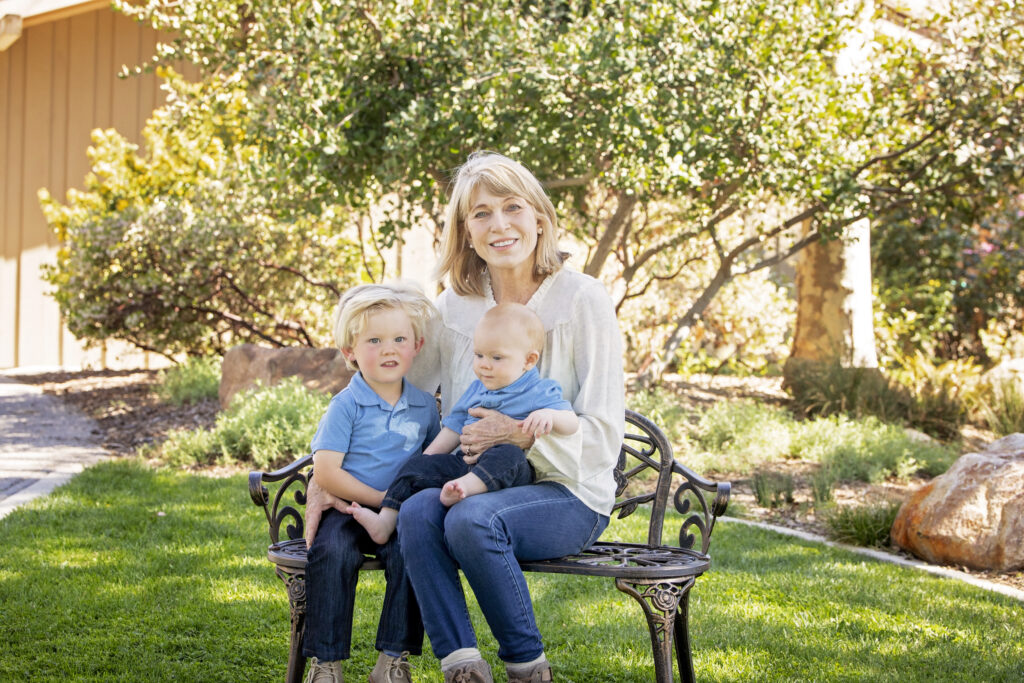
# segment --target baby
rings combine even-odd
[[[569,402],[562,398],[561,388],[556,381],[541,378],[536,368],[544,342],[545,333],[541,321],[533,311],[521,304],[499,304],[486,312],[475,329],[473,370],[476,378],[442,422],[442,432],[418,455],[407,460],[387,490],[379,513],[353,502],[348,510],[366,529],[375,542],[384,543],[395,530],[400,504],[413,494],[424,489],[441,487],[440,500],[448,507],[471,495],[532,483],[534,474],[524,450],[512,444],[497,444],[477,456],[464,455],[458,448],[463,427],[477,420],[468,411],[475,406],[492,409],[522,422],[522,432],[538,436],[552,433],[563,435],[573,434],[579,427],[579,421]]]

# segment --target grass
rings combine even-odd
[[[287,656],[288,620],[286,594],[266,559],[265,521],[248,499],[245,476],[216,479],[165,470],[154,471],[135,461],[115,461],[90,468],[67,485],[0,520],[0,531],[6,540],[0,556],[0,680],[169,681],[280,681]],[[916,681],[953,680],[1018,681],[1024,674],[1024,611],[1018,601],[961,583],[741,525],[721,523],[714,533],[714,569],[698,581],[692,595],[690,617],[696,672],[701,681]],[[575,683],[647,683],[653,676],[648,637],[639,606],[607,580],[553,575],[528,575],[539,624],[560,680]],[[382,573],[369,571],[361,580],[355,618],[354,656],[348,668],[351,680],[362,680],[375,661],[372,640],[383,591]],[[612,523],[606,538],[638,538],[645,521],[639,514]],[[435,658],[413,658],[416,681],[439,683],[442,679]],[[482,649],[496,667],[495,644],[474,605],[471,609]]]

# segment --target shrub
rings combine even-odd
[[[830,478],[832,483],[841,479],[875,482],[891,477],[905,478],[918,473],[934,475],[944,472],[956,457],[955,448],[936,442],[923,442],[913,439],[899,424],[888,424],[872,416],[856,419],[840,415],[797,421],[785,410],[748,401],[715,403],[702,417],[694,430],[697,445],[703,452],[693,456],[697,461],[693,465],[702,471],[727,471],[742,474],[750,473],[763,463],[789,458],[822,464],[821,476]]]
[[[200,464],[226,464],[242,461],[263,468],[283,465],[308,452],[309,446],[320,419],[330,400],[329,396],[306,389],[298,378],[292,377],[272,387],[260,387],[237,394],[228,409],[219,415],[212,430],[174,432],[159,450],[158,458],[166,463],[181,466]]]
[[[890,544],[890,531],[901,504],[891,502],[877,505],[835,507],[823,515],[830,537],[840,542],[869,547],[884,547]]]
[[[167,105],[155,111],[142,132],[143,151],[114,130],[94,131],[85,191],[69,190],[65,205],[41,190],[40,199],[45,217],[61,243],[55,263],[43,269],[69,330],[78,338],[96,344],[113,337],[164,355],[217,353],[245,340],[314,346],[328,339],[330,313],[341,290],[359,278],[359,248],[347,217],[336,207],[324,207],[308,215],[285,215],[271,187],[245,174],[245,164],[259,158],[257,146],[245,138],[247,94],[234,87],[218,93],[221,111],[189,110],[187,104],[211,85],[188,84],[168,70],[165,87],[174,93]]]
[[[751,483],[755,498],[761,507],[774,508],[793,503],[794,482],[792,476],[779,472],[765,470],[754,473]]]
[[[696,429],[698,445],[704,450],[715,454],[709,461],[710,469],[721,471],[725,470],[746,473],[758,464],[788,457],[790,453],[790,441],[794,419],[783,409],[749,401],[733,402],[721,402],[714,405],[701,417]]]
[[[218,397],[221,369],[221,359],[218,355],[206,357],[190,357],[183,362],[160,372],[158,376],[159,384],[155,391],[163,401],[176,405],[180,405]]]
[[[887,421],[896,421],[904,418],[907,413],[908,396],[893,386],[877,368],[845,368],[839,358],[821,362],[808,361],[787,364],[786,387],[793,397],[793,408],[799,414],[806,417],[842,414],[857,417],[873,415]]]
[[[833,501],[833,487],[836,482],[835,476],[826,468],[822,468],[812,474],[810,480],[812,500],[817,509]]]
[[[1012,379],[1005,379],[987,385],[979,394],[976,402],[975,413],[980,421],[992,431],[1001,436],[1024,431],[1024,392],[1019,381]]]
[[[820,463],[833,481],[846,480],[878,482],[894,476],[903,479],[920,472],[931,475],[939,474],[946,470],[956,456],[954,448],[935,442],[920,442],[911,438],[901,426],[882,422],[873,416],[857,420],[842,416],[832,416],[802,423],[793,438],[793,456]]]

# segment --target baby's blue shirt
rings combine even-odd
[[[397,472],[409,457],[418,453],[440,433],[440,423],[435,398],[405,380],[400,398],[393,407],[376,394],[359,373],[352,377],[348,386],[333,397],[311,442],[311,452],[323,449],[345,453],[341,468],[372,488],[383,491],[387,489]]]
[[[464,426],[480,419],[467,414],[470,408],[479,407],[493,409],[516,420],[523,420],[533,411],[546,408],[561,410],[572,410],[572,405],[562,397],[561,386],[554,380],[541,378],[536,368],[531,368],[510,385],[493,391],[489,390],[478,380],[474,380],[455,405],[443,422],[444,426],[461,434]]]

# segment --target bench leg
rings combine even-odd
[[[306,659],[302,653],[304,634],[306,610],[305,582],[303,575],[288,574],[278,571],[279,575],[285,583],[289,597],[291,624],[291,629],[289,647],[289,656],[286,675],[286,683],[301,683],[306,667]]]
[[[680,603],[685,604],[688,592],[694,583],[694,578],[689,578],[681,583],[661,582],[628,582],[622,579],[616,579],[616,587],[621,591],[633,597],[640,603],[646,618],[650,634],[655,667],[655,679],[657,683],[674,683],[672,656],[673,644],[678,643],[676,629],[678,622]],[[680,666],[684,680],[689,673],[689,681],[693,680],[692,666],[687,670]]]
[[[689,591],[682,596],[675,618],[675,628],[674,632],[676,653],[678,668],[683,683],[696,683],[692,660],[691,647],[688,628],[688,605]]]

